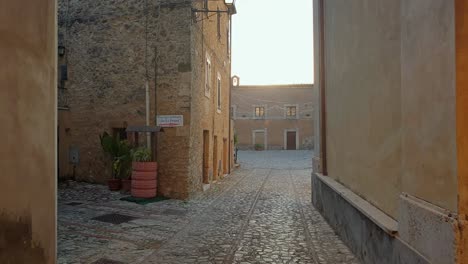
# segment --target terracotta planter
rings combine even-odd
[[[121,180],[119,179],[112,179],[108,180],[108,186],[110,191],[119,191],[121,188]]]
[[[133,162],[132,165],[133,170],[132,172],[131,193],[133,197],[142,198],[152,198],[156,196],[157,192],[157,162]]]
[[[131,179],[124,179],[126,180],[122,180],[122,191],[125,192],[130,192],[131,188],[131,181],[132,183]]]

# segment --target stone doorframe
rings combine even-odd
[[[287,136],[288,132],[295,132],[296,134],[296,150],[299,150],[299,129],[297,128],[293,129],[284,129],[284,150],[287,150]]]
[[[268,132],[267,128],[263,128],[265,129],[253,130],[252,131],[252,144],[255,148],[256,140],[256,133],[264,133],[264,150],[267,150],[268,148],[268,139],[267,141],[268,136]]]

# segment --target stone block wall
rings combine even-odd
[[[217,17],[192,13],[192,7],[197,8],[203,2],[183,0],[138,1],[134,0],[105,2],[61,0],[59,4],[59,45],[65,46],[66,54],[59,58],[59,65],[67,65],[68,79],[64,82],[69,110],[69,127],[65,127],[70,147],[79,149],[80,161],[75,170],[75,179],[103,183],[112,175],[109,159],[102,153],[98,135],[104,131],[111,132],[115,128],[124,128],[128,125],[145,125],[145,84],[148,79],[150,94],[150,125],[156,125],[156,109],[158,115],[184,115],[183,127],[167,128],[157,136],[156,144],[159,167],[158,186],[161,195],[183,199],[188,198],[190,194],[201,190],[202,146],[203,128],[212,131],[216,125],[219,140],[218,150],[223,151],[222,140],[228,136],[229,123],[228,90],[230,71],[230,63],[227,57],[226,38],[217,39]],[[211,56],[223,62],[213,61],[212,96],[208,98],[204,96],[204,58],[207,47],[214,51]],[[216,112],[216,71],[220,72],[223,85],[222,110],[220,114]],[[224,6],[224,1],[210,2],[210,9]],[[227,14],[223,14],[223,28],[227,28]],[[71,175],[70,168],[61,172],[61,175]],[[145,135],[140,135],[140,144],[145,144]]]
[[[209,182],[216,180],[224,174],[224,151],[228,151],[230,141],[233,140],[233,133],[229,139],[229,124],[230,120],[229,107],[231,62],[228,52],[228,40],[229,16],[225,13],[220,14],[220,35],[218,38],[218,16],[214,13],[206,13],[198,12],[195,16],[195,20],[192,25],[192,69],[194,74],[192,76],[192,109],[190,143],[191,150],[190,159],[190,180],[191,192],[194,193],[201,188],[203,176],[203,130],[209,130],[209,147],[210,151],[207,154],[209,169]],[[210,96],[205,96],[205,70],[207,55],[211,61],[211,65]],[[224,1],[209,1],[208,10],[227,10]],[[217,112],[217,83],[218,73],[221,80],[221,110]],[[197,9],[202,9],[202,1],[195,1],[193,6]],[[217,151],[215,159],[214,156],[214,136],[217,137],[216,147]],[[217,171],[213,171],[215,161],[221,165]],[[226,161],[227,167],[230,161]],[[223,143],[226,139],[226,145]]]

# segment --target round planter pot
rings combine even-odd
[[[110,191],[119,191],[121,188],[121,180],[119,179],[112,179],[108,180],[108,186]]]
[[[157,191],[157,162],[133,162],[132,167],[133,169],[132,174],[131,193],[133,197],[142,198],[151,198],[156,197]]]
[[[130,192],[131,188],[131,182],[133,182],[129,179],[124,179],[126,180],[122,180],[122,191],[125,192]]]

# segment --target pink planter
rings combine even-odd
[[[157,191],[157,162],[133,162],[132,165],[133,170],[132,173],[132,182],[131,193],[133,197],[142,198],[151,198],[156,197]]]

